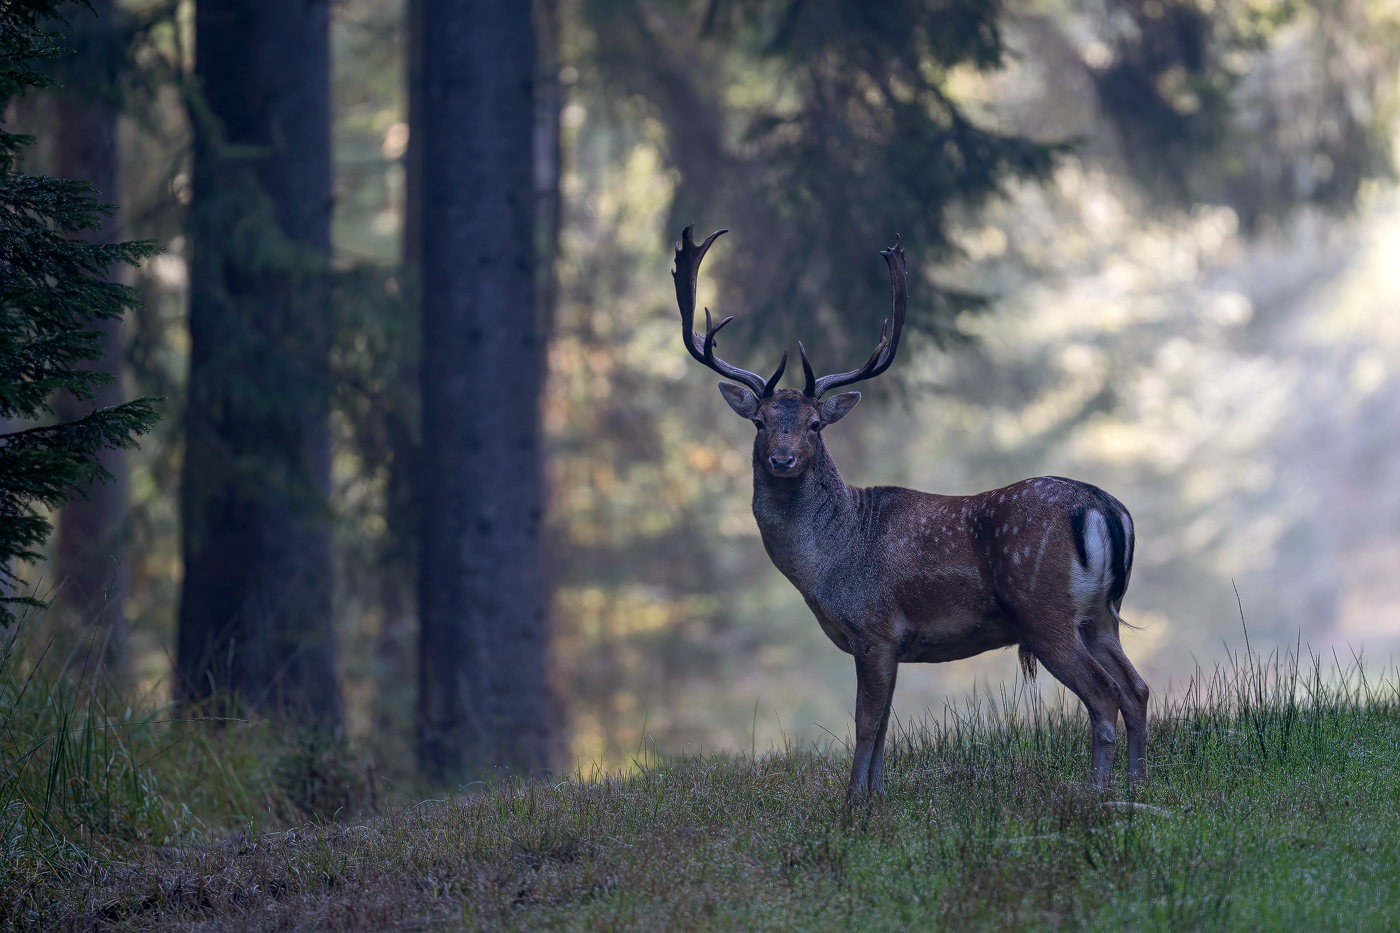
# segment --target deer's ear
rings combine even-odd
[[[751,391],[738,385],[726,382],[720,382],[718,386],[726,401],[737,414],[746,419],[752,419],[756,416],[759,405],[758,400]]]
[[[852,391],[828,398],[822,403],[820,418],[824,426],[836,423],[852,410],[861,398],[861,393],[857,391]]]

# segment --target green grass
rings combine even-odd
[[[85,669],[100,653],[84,643],[64,655],[51,639],[38,645],[20,633],[43,626],[31,617],[0,640],[0,928],[45,926],[53,914],[48,910],[110,868],[127,863],[131,857],[173,846],[209,844],[237,828],[252,831],[281,828],[364,801],[365,781],[349,765],[343,748],[314,734],[226,717],[204,716],[202,710],[120,702],[119,693],[101,672]]]
[[[353,826],[332,822],[159,845],[129,840],[39,897],[10,898],[6,921],[14,928],[198,929],[872,929],[1393,930],[1400,922],[1400,680],[1392,674],[1370,681],[1359,664],[1297,667],[1292,658],[1244,655],[1157,711],[1149,748],[1150,782],[1100,793],[1086,786],[1088,736],[1077,702],[1043,705],[1018,697],[984,700],[902,728],[892,749],[885,799],[845,804],[846,749],[786,749],[754,757],[659,757],[643,749],[633,774],[503,784],[391,811]]]

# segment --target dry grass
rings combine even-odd
[[[212,845],[128,846],[119,858],[95,859],[63,888],[9,901],[10,927],[164,930],[983,928],[988,929],[1391,929],[1400,910],[1399,703],[1395,677],[1368,683],[1357,667],[1325,677],[1320,664],[1299,673],[1288,657],[1265,663],[1247,656],[1156,717],[1150,749],[1151,782],[1130,799],[1125,787],[1103,795],[1084,786],[1088,735],[1077,710],[999,701],[905,728],[894,747],[885,800],[844,805],[847,757],[841,748],[778,751],[759,757],[641,758],[633,775],[504,785],[395,810],[359,825],[309,825],[272,833],[235,833]]]

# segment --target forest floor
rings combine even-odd
[[[1199,680],[1186,696],[1158,706],[1149,745],[1150,781],[1101,793],[1086,785],[1088,734],[1077,705],[986,698],[901,729],[891,751],[885,799],[844,802],[848,757],[843,747],[776,750],[765,755],[663,758],[642,750],[630,774],[504,784],[453,798],[396,808],[353,825],[327,822],[266,833],[232,833],[211,844],[113,847],[55,883],[52,876],[8,877],[2,924],[11,928],[153,930],[374,930],[867,929],[1394,930],[1400,912],[1400,678],[1366,679],[1360,669],[1299,668],[1291,658],[1246,658]]]

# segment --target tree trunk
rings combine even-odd
[[[536,284],[537,330],[541,343],[540,401],[547,387],[547,347],[555,331],[559,281],[558,268],[560,234],[562,225],[562,191],[563,150],[560,131],[563,94],[561,79],[562,14],[559,0],[534,0],[536,51],[534,138],[536,214]],[[548,712],[548,760],[553,764],[568,763],[570,750],[567,697],[558,689],[557,666],[551,649],[545,656]],[[552,603],[556,565],[547,546],[541,551],[546,608]],[[547,626],[549,648],[553,648],[553,626]],[[548,460],[548,449],[541,447],[541,467]],[[549,494],[542,490],[541,511]]]
[[[498,1],[465,4],[444,0],[422,0],[422,59],[420,123],[409,134],[422,143],[422,180],[423,470],[421,490],[419,759],[426,774],[443,781],[508,769],[527,774],[550,765],[551,727],[546,683],[547,601],[541,568],[542,481],[539,403],[542,386],[544,338],[536,305],[536,198],[534,178],[534,39],[531,5]]]
[[[537,300],[541,333],[546,341],[553,332],[555,303],[557,299],[557,274],[556,265],[562,217],[560,182],[562,162],[560,131],[562,92],[559,77],[560,68],[561,14],[558,0],[535,0],[534,7],[536,45],[536,63],[534,133],[534,163],[535,167]]]
[[[409,137],[404,156],[405,176],[405,203],[403,237],[403,263],[414,296],[421,293],[423,218],[422,208],[424,133],[423,106],[424,44],[426,40],[424,0],[406,0],[407,44],[406,81]]]
[[[126,451],[115,449],[101,453],[100,458],[117,482],[95,483],[85,489],[88,499],[77,498],[63,508],[57,520],[57,567],[61,588],[54,608],[70,623],[74,634],[85,640],[91,637],[93,649],[105,646],[101,661],[110,669],[120,667],[127,632],[123,611],[128,575],[120,559],[127,508]],[[58,154],[57,176],[87,180],[98,190],[101,201],[114,204],[120,202],[117,110],[111,103],[76,90],[57,95]],[[57,402],[59,416],[66,421],[81,419],[97,407],[110,407],[123,401],[119,383],[96,387],[96,403],[81,402],[65,392]],[[106,333],[101,341],[105,357],[97,366],[121,378],[123,353],[120,318],[93,325]],[[115,243],[121,213],[104,222],[104,230],[89,239]],[[94,11],[104,24],[113,16],[111,0],[94,0]],[[95,658],[86,663],[74,662],[78,669],[91,668]]]
[[[189,223],[192,252],[190,315],[191,361],[181,508],[185,570],[179,618],[178,673],[185,698],[236,697],[246,707],[336,723],[340,716],[331,610],[332,572],[328,523],[329,459],[326,310],[323,284],[330,244],[331,184],[328,0],[203,0],[196,6],[196,75],[203,98],[194,109],[195,145],[194,197]]]

